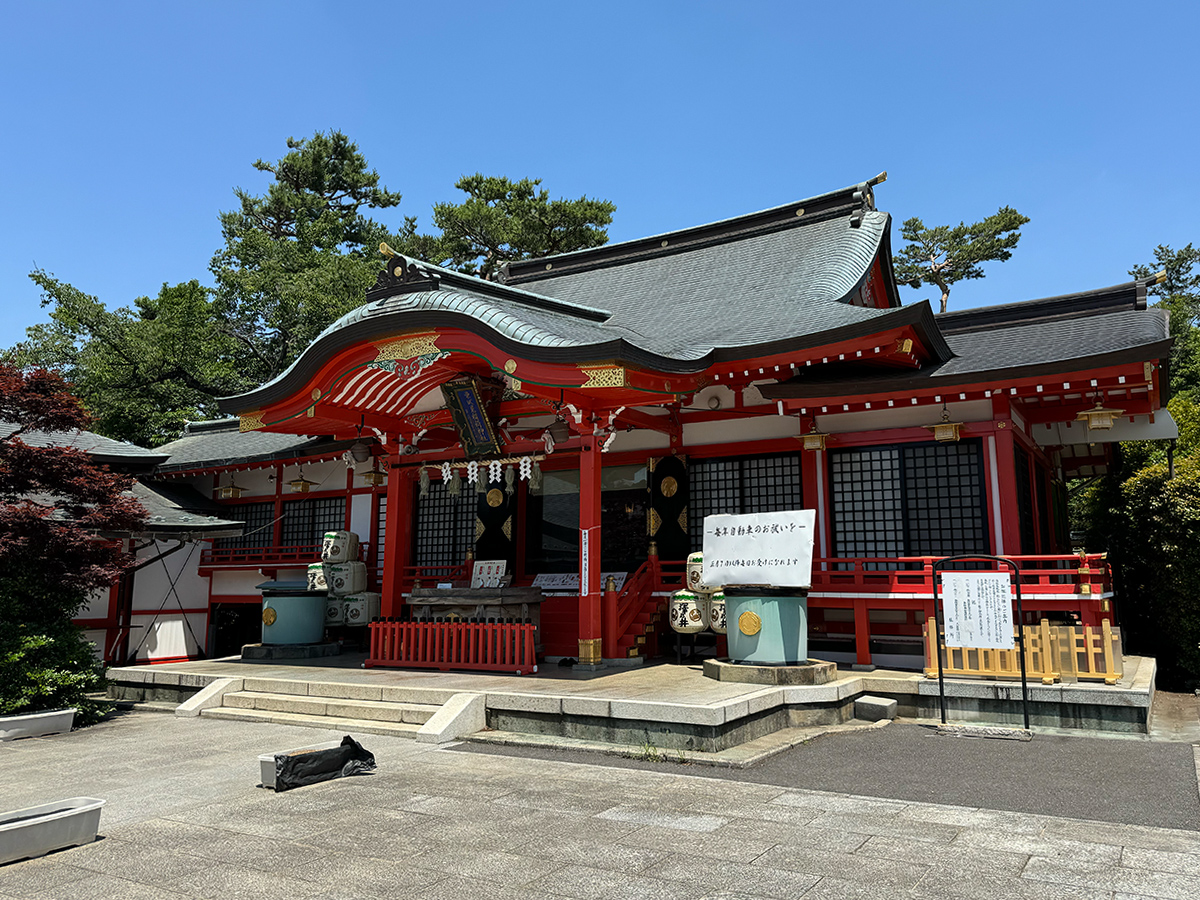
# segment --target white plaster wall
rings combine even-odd
[[[179,550],[159,561],[153,562],[134,573],[133,611],[144,610],[194,608],[208,608],[208,581],[198,575],[198,565],[202,549],[208,546],[204,541],[185,545]],[[139,560],[148,559],[175,546],[173,542],[156,542],[138,554]],[[175,580],[175,589],[171,591],[171,579]]]
[[[89,594],[85,603],[77,614],[75,618],[107,618],[109,609],[111,587],[107,585],[93,591]]]
[[[657,450],[669,449],[670,444],[669,434],[647,430],[639,430],[634,432],[618,431],[612,445],[609,448],[609,453],[632,451]]]
[[[131,649],[136,648],[136,658],[142,661],[196,655],[202,648],[201,642],[206,641],[207,613],[183,614],[166,611],[156,616],[149,613],[135,613],[132,620]]]
[[[105,630],[91,629],[83,631],[83,638],[93,644],[93,651],[98,661],[102,660],[104,650],[103,645],[106,639],[106,634]]]
[[[309,487],[311,491],[345,490],[347,466],[341,459],[335,461],[313,464],[306,464],[302,467],[304,479],[317,483]],[[285,498],[303,496],[298,494],[292,494],[286,483],[299,477],[300,468],[295,465],[289,465],[284,468],[283,473],[284,486],[283,490]]]
[[[764,416],[744,419],[714,421],[684,425],[683,434],[685,450],[697,445],[716,444],[794,437],[800,433],[800,424],[797,416]]]
[[[916,427],[933,424],[941,420],[942,408],[926,405],[914,406],[906,401],[894,400],[894,407],[887,407],[887,401],[881,401],[878,409],[855,412],[837,412],[839,407],[827,407],[829,413],[821,413],[821,407],[807,408],[807,415],[816,414],[818,428],[828,433],[844,433],[896,428]],[[947,409],[951,421],[962,422],[992,421],[991,400],[984,400],[947,403]]]
[[[372,531],[371,513],[372,501],[372,494],[358,494],[350,497],[350,530],[357,534],[360,542],[374,542],[374,537]]]
[[[267,579],[258,570],[215,570],[211,577],[213,596],[244,595],[251,595],[257,593],[256,586]]]
[[[231,473],[234,483],[245,491],[237,502],[244,502],[249,498],[254,498],[267,496],[273,497],[275,493],[275,482],[268,477],[273,474],[274,468],[264,468],[221,474],[218,485],[225,485],[229,484]],[[191,482],[201,491],[200,478]]]

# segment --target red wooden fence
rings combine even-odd
[[[508,623],[463,621],[453,622],[409,622],[376,620],[370,624],[370,654],[364,665],[368,667],[408,667],[506,672],[521,675],[537,671],[534,637],[535,627],[532,623]]]

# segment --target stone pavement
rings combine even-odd
[[[650,771],[440,750],[399,738],[364,736],[379,763],[379,773],[276,794],[257,788],[257,753],[296,747],[338,736],[320,730],[134,713],[77,733],[0,745],[0,796],[5,810],[81,794],[106,798],[100,842],[0,868],[0,898],[297,898],[705,898],[944,898],[1112,900],[1200,897],[1200,833],[831,793],[689,775],[687,767]]]

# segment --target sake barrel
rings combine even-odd
[[[669,622],[672,629],[679,633],[690,634],[701,632],[707,628],[707,623],[705,615],[705,603],[699,595],[689,590],[682,590],[673,594],[669,608]]]
[[[702,583],[703,565],[703,553],[698,552],[690,554],[687,558],[686,567],[686,590],[697,592],[704,592],[706,589]]]
[[[343,598],[337,597],[327,597],[326,604],[326,624],[331,626],[344,624],[346,620],[346,602]]]
[[[367,581],[365,563],[355,561],[344,563],[330,564],[326,565],[326,577],[329,593],[339,596],[346,596],[359,593],[365,590]]]
[[[325,565],[319,562],[311,564],[307,567],[307,588],[311,591],[320,591],[329,589]]]
[[[349,531],[328,531],[323,536],[321,557],[323,562],[330,563],[338,563],[354,561],[358,556],[358,537],[356,533]]]
[[[381,595],[376,592],[362,592],[345,598],[345,624],[349,626],[366,625],[373,619],[379,617],[380,613]]]
[[[712,631],[718,634],[727,634],[727,615],[725,597],[723,590],[717,590],[709,596],[709,624]]]

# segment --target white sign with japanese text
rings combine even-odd
[[[473,588],[497,588],[506,573],[507,560],[479,560],[474,562],[471,586]]]
[[[944,572],[940,575],[946,647],[1000,649],[1012,649],[1015,645],[1010,574],[1003,572]]]
[[[545,591],[570,592],[578,592],[580,583],[579,573],[545,573],[536,575],[531,586],[540,588]],[[618,591],[622,589],[627,578],[628,572],[600,572],[600,585],[606,584],[609,576],[613,576]]]
[[[706,586],[761,585],[810,588],[815,528],[815,510],[794,510],[790,511],[737,515],[720,514],[706,516],[704,522],[703,547],[704,560],[702,583]]]

